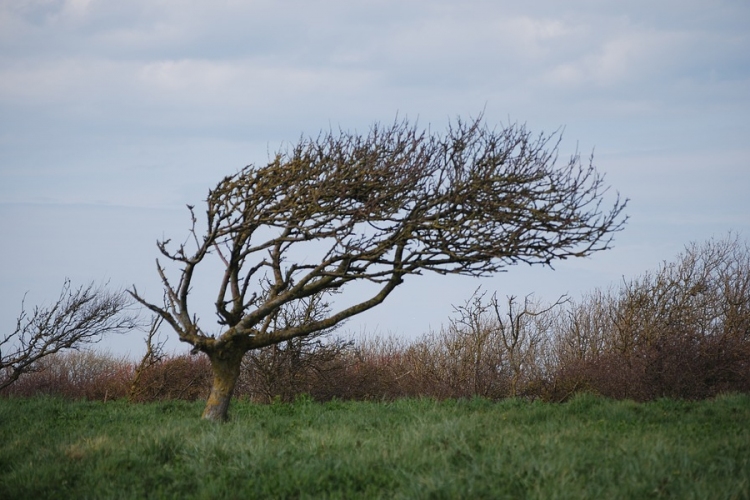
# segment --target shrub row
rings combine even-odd
[[[543,304],[531,296],[523,298],[490,296],[479,291],[456,310],[448,325],[411,342],[395,338],[370,338],[351,340],[321,336],[297,339],[250,353],[246,356],[235,395],[259,402],[290,401],[304,393],[317,400],[344,399],[386,399],[425,396],[441,399],[480,396],[491,399],[523,397],[562,401],[581,390],[619,399],[650,400],[662,397],[702,399],[727,391],[750,392],[750,250],[736,238],[688,246],[676,261],[615,288],[595,291],[574,302],[563,297],[551,304]],[[141,364],[95,352],[72,352],[48,357],[2,393],[24,396],[43,393],[73,398],[102,399],[127,397],[136,401],[206,398],[211,384],[211,369],[207,358],[201,354],[164,356],[153,344]]]

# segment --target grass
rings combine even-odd
[[[529,403],[513,399],[495,403],[480,399],[438,402],[430,399],[404,400],[388,403],[348,402],[315,403],[303,398],[293,404],[257,405],[235,401],[230,423],[218,425],[199,420],[202,404],[176,401],[135,405],[124,402],[72,402],[54,398],[0,399],[0,498],[556,498],[750,498],[750,395],[731,395],[704,402],[659,401],[645,404],[618,402],[582,394],[566,404]]]

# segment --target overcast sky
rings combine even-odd
[[[134,285],[155,301],[162,296],[154,265],[159,237],[185,238],[190,220],[185,204],[199,204],[219,179],[250,163],[260,164],[286,143],[328,128],[366,131],[374,121],[392,122],[399,115],[441,131],[456,116],[475,116],[483,110],[489,124],[524,123],[535,132],[565,129],[561,155],[595,152],[595,163],[615,190],[630,199],[628,227],[616,237],[614,250],[555,266],[557,270],[517,267],[485,280],[436,276],[410,277],[382,306],[350,321],[343,331],[415,336],[448,322],[452,304],[461,304],[480,285],[501,295],[532,293],[545,301],[567,292],[573,296],[641,274],[676,256],[688,242],[724,237],[731,230],[750,240],[750,4],[747,0],[543,0],[539,1],[467,0],[374,1],[0,0],[0,333],[12,331],[25,293],[28,306],[55,300],[66,276],[76,284],[107,281],[113,288]],[[140,333],[130,338],[108,339],[101,345],[118,353],[142,351]],[[195,290],[196,310],[210,322],[215,289]]]

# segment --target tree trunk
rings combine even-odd
[[[232,395],[234,389],[240,373],[241,362],[245,352],[243,350],[229,349],[224,350],[220,350],[209,355],[214,378],[212,388],[206,406],[202,415],[203,419],[220,422],[224,422],[228,420],[228,410]]]

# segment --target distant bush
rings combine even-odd
[[[557,365],[555,397],[575,386],[582,386],[610,397],[648,400],[663,397],[698,399],[710,397],[723,391],[750,391],[750,249],[734,236],[723,240],[689,245],[674,263],[664,263],[658,270],[622,284],[619,289],[597,290],[570,308],[567,315],[560,318],[556,331],[555,345]]]
[[[202,354],[192,355],[188,354],[164,356],[160,361],[147,367],[142,372],[136,390],[132,392],[131,400],[144,402],[177,399],[192,401],[206,398],[209,392],[212,374],[208,358]]]
[[[126,396],[133,371],[133,363],[123,358],[117,358],[109,354],[86,350],[60,352],[47,356],[36,363],[32,371],[22,376],[13,384],[3,389],[0,394],[26,397],[41,394],[64,397],[70,399],[82,399],[97,400],[118,399]]]
[[[270,402],[276,400],[288,402],[294,401],[300,394],[307,394],[317,400],[325,401],[341,396],[337,390],[338,380],[352,361],[348,353],[352,349],[353,342],[337,338],[324,340],[320,334],[307,337],[300,337],[254,351],[249,352],[243,360],[240,377],[234,395],[260,402]]]
[[[521,305],[515,297],[508,297],[503,307],[495,295],[488,297],[479,291],[462,305],[455,308],[455,317],[439,331],[426,334],[410,344],[390,339],[376,339],[359,344],[357,350],[358,362],[353,366],[361,379],[347,385],[364,390],[365,397],[384,398],[426,396],[441,399],[479,396],[491,399],[530,395],[538,380],[546,371],[546,349],[553,310],[565,300],[559,300],[551,306],[543,306],[530,296],[525,298]]]

